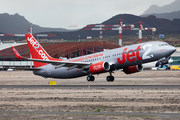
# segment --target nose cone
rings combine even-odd
[[[169,45],[168,50],[172,55],[176,50],[177,49],[173,46],[170,46]]]
[[[177,49],[173,46],[170,46],[170,45],[166,47],[166,51],[163,51],[165,52],[161,55],[168,57],[172,55],[176,50]],[[168,60],[168,62],[169,62],[169,61]]]

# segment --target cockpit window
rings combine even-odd
[[[168,46],[170,44],[159,44],[159,46]]]

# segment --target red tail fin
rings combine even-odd
[[[50,60],[54,59],[48,55],[48,54],[42,47],[38,42],[32,35],[32,34],[29,33],[25,35],[28,45],[32,58],[35,59]],[[46,63],[34,62],[34,64],[35,68],[40,67],[46,65]]]

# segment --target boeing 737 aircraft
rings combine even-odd
[[[156,61],[160,59],[165,57],[166,58],[176,51],[175,47],[172,46],[165,42],[160,42],[160,41],[141,43],[128,46],[114,49],[106,51],[96,53],[69,59],[56,59],[49,56],[48,54],[42,47],[38,42],[32,35],[32,34],[29,33],[25,35],[32,58],[26,58],[21,56],[13,46],[12,48],[15,54],[18,59],[23,60],[33,61],[34,63],[35,68],[30,68],[36,76],[37,75],[42,76],[46,78],[50,77],[51,78],[59,78],[63,79],[68,78],[74,78],[84,76],[88,75],[87,76],[87,81],[94,81],[95,79],[94,74],[99,74],[104,73],[109,71],[110,75],[106,77],[107,82],[114,81],[114,77],[112,75],[113,71],[120,69],[123,69],[124,73],[129,74],[139,72],[143,69],[142,64],[145,63]]]

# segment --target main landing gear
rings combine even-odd
[[[108,82],[113,82],[114,80],[114,76],[112,76],[112,71],[108,72],[110,73],[110,76],[107,76],[106,79]],[[93,82],[95,79],[94,75],[93,77],[92,74],[91,74],[89,75],[88,75],[86,79],[87,79],[88,82]]]
[[[108,82],[113,82],[114,80],[114,76],[112,76],[112,71],[108,72],[110,73],[110,76],[107,76],[106,79]]]
[[[87,75],[87,80],[88,82],[92,81],[92,83],[95,79],[95,77],[91,75],[89,75],[88,77]]]

